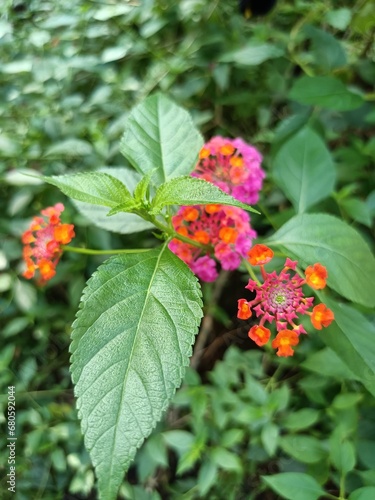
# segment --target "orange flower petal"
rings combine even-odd
[[[184,209],[183,216],[184,220],[187,221],[193,221],[197,220],[199,216],[199,210],[193,207],[187,207]]]
[[[202,230],[199,230],[195,232],[192,238],[193,239],[198,242],[204,244],[208,244],[210,241],[210,237],[208,233],[206,231]]]
[[[258,346],[262,346],[266,344],[268,341],[270,337],[271,333],[269,329],[264,327],[260,325],[255,325],[249,330],[248,334],[249,338],[253,340]]]
[[[75,235],[74,230],[74,225],[70,224],[63,224],[56,226],[54,229],[54,235],[55,241],[61,244],[68,244],[72,239]]]
[[[223,242],[227,244],[236,242],[238,234],[236,230],[234,228],[228,227],[222,227],[219,232],[219,237]]]
[[[311,288],[316,289],[323,289],[326,285],[326,279],[328,275],[326,268],[322,264],[317,263],[312,266],[308,266],[305,271],[306,282]]]
[[[334,315],[333,311],[327,308],[325,304],[321,303],[314,307],[311,316],[311,321],[313,325],[316,329],[320,330],[324,327],[329,326],[334,319]]]
[[[235,150],[235,148],[232,144],[228,143],[226,144],[225,144],[219,148],[219,152],[225,156],[233,154]]]
[[[284,357],[289,356],[293,356],[294,352],[291,346],[296,346],[299,342],[299,338],[298,334],[294,331],[288,330],[282,330],[278,332],[275,338],[272,342],[272,348],[278,348],[277,356],[282,356]]]
[[[248,319],[252,316],[252,312],[249,305],[248,301],[244,299],[239,299],[238,302],[238,310],[237,317],[240,319],[246,320]]]
[[[258,245],[253,246],[249,252],[248,253],[249,259],[248,259],[251,265],[263,265],[267,263],[273,258],[274,254],[274,253],[270,248],[265,245],[261,244],[256,244]]]
[[[208,148],[204,148],[204,146],[200,151],[199,155],[199,159],[203,159],[208,157],[210,154],[210,150]]]
[[[205,211],[209,214],[217,213],[217,212],[221,210],[222,206],[217,204],[207,204],[209,205],[205,205]]]

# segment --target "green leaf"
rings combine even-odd
[[[86,141],[79,139],[69,139],[56,143],[51,146],[45,151],[44,156],[69,157],[86,156],[92,153],[93,151],[91,144]]]
[[[348,500],[373,500],[375,497],[375,486],[366,486],[358,489],[354,491],[349,495]]]
[[[112,216],[117,214],[121,212],[128,212],[132,213],[135,210],[141,207],[141,203],[140,203],[133,199],[129,199],[127,202],[117,205],[108,212],[107,216]]]
[[[199,493],[203,498],[207,494],[210,489],[214,484],[217,478],[218,474],[218,469],[216,465],[212,461],[205,459],[199,471],[197,484]]]
[[[272,457],[275,453],[278,445],[279,427],[272,422],[268,422],[262,429],[261,435],[261,439],[263,446],[268,454]]]
[[[203,144],[203,139],[195,127],[189,114],[161,94],[157,94],[148,98],[133,109],[128,118],[124,134],[121,141],[120,150],[139,173],[146,174],[152,170],[157,169],[153,177],[154,181],[157,186],[174,177],[191,173],[198,159],[198,153]]]
[[[89,281],[82,297],[81,308],[73,325],[71,370],[85,442],[96,470],[101,498],[107,500],[115,499],[124,475],[135,455],[136,451],[158,421],[180,383],[192,349],[192,345],[202,314],[200,289],[196,278],[186,265],[165,246],[140,255],[130,254],[112,257],[100,266]]]
[[[100,172],[89,172],[87,173],[80,173],[69,175],[46,177],[42,177],[46,182],[59,188],[66,195],[76,200],[93,204],[113,208],[120,204],[128,202],[132,199],[131,194],[123,183],[114,177],[106,173]]]
[[[304,408],[303,409],[290,413],[283,419],[282,423],[285,428],[292,431],[299,431],[310,427],[314,425],[318,421],[320,417],[320,413],[317,409]]]
[[[358,380],[358,378],[332,349],[325,347],[324,349],[309,355],[305,361],[301,365],[303,368],[328,377],[334,377],[340,380]]]
[[[309,464],[318,462],[322,460],[327,456],[320,440],[314,437],[306,435],[288,435],[280,438],[279,443],[284,452],[300,462]]]
[[[213,184],[209,182],[199,178],[188,176],[183,176],[171,180],[161,185],[157,190],[151,205],[151,213],[156,214],[160,212],[164,206],[171,205],[188,205],[211,204],[220,204],[234,206],[257,213],[259,213],[250,206],[240,202]]]
[[[226,470],[241,472],[243,468],[240,460],[237,454],[230,452],[224,448],[217,447],[210,450],[210,458],[214,464],[223,469]]]
[[[255,66],[260,64],[269,59],[280,57],[284,54],[283,49],[275,45],[267,43],[256,43],[252,42],[237,50],[228,52],[219,57],[219,62],[228,63],[234,63],[243,66]]]
[[[334,188],[335,178],[335,172],[331,156],[325,144],[318,134],[309,128],[303,128],[289,140],[281,146],[273,161],[273,171],[275,180],[287,197],[292,203],[297,213],[303,213],[311,206],[330,195]]]
[[[348,90],[346,86],[339,79],[329,76],[317,76],[315,77],[303,76],[295,82],[289,94],[289,98],[303,104],[310,105],[319,106],[339,111],[347,111],[360,107],[364,102],[361,96]]]
[[[355,467],[356,459],[354,444],[350,441],[346,440],[342,441],[341,437],[338,432],[331,435],[330,444],[330,458],[334,466],[341,474],[345,475],[349,472]]]
[[[340,304],[325,296],[324,300],[325,304],[334,312],[335,318],[334,322],[324,331],[319,335],[324,342],[333,350],[371,393],[375,396],[375,346],[373,339],[375,336],[375,326],[369,321],[359,312],[347,305]]]
[[[311,52],[315,60],[315,64],[325,72],[330,72],[337,68],[344,66],[347,62],[346,54],[340,42],[331,34],[321,29],[308,25],[304,30],[312,41]]]
[[[328,268],[328,285],[346,298],[369,307],[375,307],[375,295],[373,291],[373,284],[375,280],[375,259],[367,245],[360,235],[352,228],[337,218],[326,214],[302,214],[292,218],[273,235],[268,241],[270,245],[281,246],[286,249],[288,255],[292,255],[298,259],[303,267],[319,262]]]
[[[125,234],[134,233],[155,227],[152,223],[144,220],[135,214],[121,213],[108,217],[108,209],[97,205],[76,201],[75,204],[80,212],[95,225],[108,231],[112,231],[118,233]],[[141,180],[141,176],[132,169],[123,167],[114,167],[108,168],[103,167],[100,171],[108,174],[122,182],[128,189],[131,192],[135,191],[137,185]]]
[[[340,206],[352,219],[365,225],[366,226],[371,228],[372,224],[372,220],[370,208],[368,206],[364,201],[354,198],[345,198],[339,202]]]
[[[282,473],[270,476],[262,476],[263,481],[276,492],[289,500],[303,499],[304,500],[316,500],[325,494],[325,492],[314,478],[306,474],[295,472],[297,473],[290,472],[292,473]]]

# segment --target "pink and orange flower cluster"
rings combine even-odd
[[[213,252],[216,259],[220,262],[223,269],[228,270],[233,270],[238,268],[241,262],[241,258],[245,256],[251,247],[252,240],[256,235],[255,231],[251,228],[249,215],[244,210],[234,207],[219,205],[204,205],[200,206],[181,207],[177,214],[172,219],[173,226],[178,233],[204,245],[207,249],[195,246],[175,238],[171,241],[169,248],[186,263],[198,277],[204,281],[210,282],[216,280],[218,273],[216,266],[216,261],[208,255]]]
[[[242,258],[246,256],[256,235],[250,224],[250,218],[247,212],[239,208],[220,205],[204,205],[189,207],[181,207],[178,212],[172,219],[172,224],[176,232],[203,245],[198,247],[176,238],[170,243],[169,248],[185,262],[202,281],[215,281],[218,275],[217,260],[225,270],[233,270],[238,268]],[[265,174],[261,167],[262,156],[254,147],[247,144],[240,138],[232,139],[216,136],[204,145],[199,154],[199,160],[192,175],[206,180],[216,185],[235,198],[245,203],[257,203]]]
[[[28,279],[33,278],[37,272],[39,276],[38,281],[42,286],[56,274],[55,269],[58,263],[62,253],[62,245],[68,244],[75,235],[73,224],[62,224],[60,216],[64,209],[64,205],[60,203],[56,204],[41,211],[41,216],[34,217],[28,230],[25,231],[22,236],[22,242],[24,245],[23,256],[26,266],[23,276]]]
[[[313,326],[319,330],[330,325],[334,318],[334,313],[323,304],[313,307],[314,297],[305,297],[302,286],[306,284],[317,290],[322,289],[326,286],[327,272],[326,268],[318,263],[307,267],[305,271],[305,279],[301,278],[296,272],[292,275],[289,271],[295,271],[298,261],[292,261],[287,257],[283,270],[278,274],[274,271],[268,274],[264,267],[273,257],[273,252],[268,246],[257,244],[248,252],[248,259],[251,265],[260,267],[263,283],[250,279],[245,288],[255,293],[255,298],[250,301],[243,299],[238,299],[238,318],[246,320],[250,318],[254,311],[257,317],[261,317],[260,322],[249,330],[248,335],[259,347],[267,344],[271,336],[271,330],[263,325],[267,322],[271,323],[275,322],[277,333],[271,345],[277,350],[277,356],[292,356],[294,352],[293,347],[299,343],[300,334],[305,334],[306,332],[302,325],[295,322],[299,315],[309,315]]]

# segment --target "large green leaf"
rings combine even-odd
[[[103,172],[88,172],[86,173],[80,173],[69,175],[46,177],[42,177],[46,182],[59,188],[66,195],[75,200],[112,208],[120,204],[130,201],[132,197],[129,191],[122,182],[108,174]]]
[[[295,473],[291,472],[289,473],[282,473],[269,476],[262,476],[263,481],[275,491],[284,498],[291,500],[301,499],[306,500],[316,500],[325,494],[325,492],[314,478],[306,474],[297,472]]]
[[[211,204],[219,204],[235,206],[248,211],[252,211],[258,213],[255,209],[237,200],[224,192],[220,188],[209,182],[198,178],[187,176],[183,176],[171,180],[160,186],[157,190],[152,203],[151,213],[159,213],[165,205],[188,205]]]
[[[348,111],[360,107],[364,102],[361,96],[350,91],[347,88],[339,79],[329,76],[315,76],[317,77],[302,76],[300,79],[296,80],[289,94],[289,98],[303,104],[319,106],[339,111]]]
[[[326,146],[318,134],[309,128],[303,128],[289,140],[282,145],[275,157],[273,163],[273,171],[274,177],[277,183],[294,206],[296,212],[301,213],[311,206],[330,195],[333,190],[335,181],[335,172],[331,156]]]
[[[356,231],[345,223],[335,217],[325,214],[302,214],[292,218],[275,233],[268,241],[272,245],[279,245],[286,249],[289,255],[295,256],[304,267],[319,262],[328,268],[328,285],[342,295],[352,301],[371,307],[375,305],[374,283],[375,279],[375,259],[366,243]]]
[[[130,162],[139,173],[146,174],[152,170],[156,169],[153,179],[156,186],[171,178],[190,173],[193,169],[198,159],[198,153],[203,144],[203,139],[195,127],[189,114],[161,94],[157,94],[148,98],[133,109],[128,118],[124,134],[121,141],[120,149],[122,153]]]
[[[375,329],[374,324],[369,321],[358,311],[347,305],[341,304],[327,297],[322,298],[323,302],[335,313],[335,320],[327,329],[322,331],[319,335],[322,339],[340,358],[359,379],[368,390],[375,396]]]
[[[108,209],[100,206],[82,202],[75,201],[75,204],[79,211],[95,225],[109,231],[124,234],[129,234],[149,229],[154,227],[154,225],[134,214],[126,213],[121,213],[108,217]],[[104,167],[99,170],[120,180],[127,188],[130,192],[134,192],[141,179],[140,175],[132,169],[124,167]]]
[[[202,314],[200,289],[196,278],[186,265],[165,246],[139,255],[130,254],[112,257],[99,267],[87,284],[82,297],[81,308],[73,325],[71,369],[86,446],[90,453],[98,477],[100,497],[104,500],[115,499],[125,472],[128,468],[138,448],[158,421],[180,383],[192,349],[192,345]]]

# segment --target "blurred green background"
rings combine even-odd
[[[282,182],[272,173],[272,160],[286,140],[308,122],[328,146],[335,163],[337,178],[334,194],[319,205],[319,210],[334,214],[353,225],[374,249],[375,182],[374,175],[375,143],[375,64],[374,60],[375,6],[373,1],[280,0],[269,15],[246,20],[240,15],[237,3],[199,0],[168,1],[6,0],[0,8],[0,220],[1,424],[5,428],[7,386],[16,385],[17,419],[17,499],[95,499],[94,476],[80,431],[69,372],[69,332],[86,281],[104,257],[64,254],[55,278],[41,289],[20,277],[22,250],[20,236],[39,209],[62,201],[66,206],[64,221],[76,224],[75,244],[100,249],[152,246],[156,240],[150,232],[127,235],[113,235],[91,225],[60,192],[35,178],[22,176],[19,170],[48,175],[127,164],[119,152],[119,142],[129,110],[152,92],[162,91],[189,111],[206,140],[216,134],[243,138],[261,150],[267,175],[259,206],[264,215],[251,217],[259,235],[270,234],[294,213],[282,190]],[[222,336],[221,345],[198,370],[189,369],[184,383],[167,415],[140,451],[120,491],[120,499],[276,499],[275,486],[261,477],[282,472],[306,472],[337,496],[343,480],[347,496],[358,487],[375,487],[375,401],[334,353],[311,334],[292,359],[281,360],[254,347],[235,319],[237,301],[247,278],[236,272],[226,285],[220,300],[211,300],[216,290],[206,285],[204,291],[214,323],[209,341]],[[335,102],[314,104],[304,89],[306,75],[342,81]],[[7,498],[6,435],[1,434],[1,498]]]

